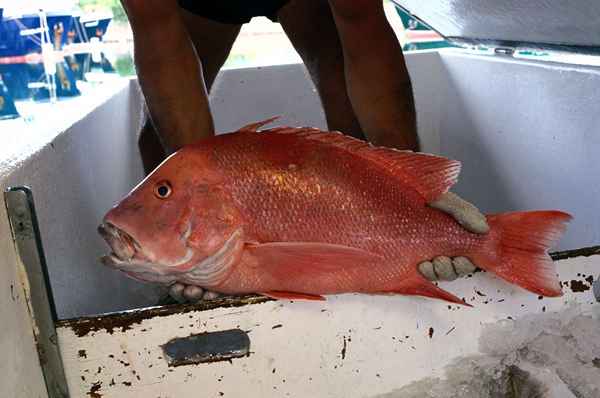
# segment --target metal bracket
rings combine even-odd
[[[515,53],[515,48],[509,47],[497,47],[495,49],[494,47],[494,52],[497,56],[498,55],[513,57]]]
[[[49,398],[65,398],[69,396],[66,378],[58,344],[55,325],[57,320],[56,311],[51,291],[45,258],[31,190],[25,186],[6,189],[4,196],[13,239],[18,257],[19,266],[25,275],[21,279],[24,288],[26,301],[32,322],[33,332]]]
[[[250,340],[246,332],[239,329],[231,329],[231,330],[203,333],[181,338],[174,339],[162,346],[163,351],[168,362],[169,366],[176,366],[223,361],[230,361],[234,358],[241,358],[250,354]]]

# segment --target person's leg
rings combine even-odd
[[[181,13],[187,29],[197,54],[203,66],[204,77],[207,89],[209,93],[218,73],[225,62],[237,37],[242,26],[241,24],[236,25],[220,23],[191,13],[182,9]]]
[[[415,150],[419,150],[416,123],[416,116],[410,79],[400,45],[385,15],[382,0],[329,0],[343,49],[345,68],[345,73],[349,96],[358,119],[368,139],[376,145]]]
[[[330,8],[326,0],[292,0],[278,11],[277,18],[306,66],[319,94],[330,130],[337,130],[349,135],[359,138],[364,139],[361,127],[356,117],[347,93],[344,71],[344,61],[341,45]]]
[[[220,69],[225,61],[242,25],[232,25],[215,22],[184,10],[180,8],[179,13],[189,39],[193,46],[194,55],[200,62],[202,75],[207,92],[209,92]],[[146,175],[150,173],[166,158],[168,154],[158,132],[148,114],[146,106],[144,108],[144,119],[138,142]],[[182,117],[194,120],[198,119],[204,136],[209,136],[215,134],[212,125],[212,118],[207,103],[206,107],[202,106],[188,110]],[[170,41],[165,38],[163,45],[168,46]],[[209,131],[205,131],[208,127],[204,125],[209,125]],[[203,122],[209,120],[208,124]],[[190,137],[191,141],[195,137]]]
[[[143,108],[142,123],[138,139],[138,146],[145,174],[146,175],[150,174],[168,156],[160,139],[159,135],[151,121],[146,105],[144,104]]]

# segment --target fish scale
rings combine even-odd
[[[221,140],[213,151],[215,164],[226,176],[225,187],[232,195],[249,225],[247,232],[250,239],[268,242],[318,242],[338,244],[362,249],[382,256],[386,261],[376,261],[367,267],[371,270],[368,276],[362,273],[346,274],[340,263],[340,278],[334,282],[338,286],[330,286],[331,280],[324,280],[322,290],[329,292],[369,290],[403,278],[406,274],[413,273],[417,263],[436,256],[455,253],[460,249],[468,251],[471,246],[479,244],[482,238],[465,230],[443,213],[427,206],[411,187],[398,183],[397,179],[383,167],[367,163],[358,156],[324,143],[311,141],[299,135],[286,135],[268,131],[260,134],[244,133],[232,135],[226,140]],[[273,148],[288,148],[287,154],[273,153]],[[314,287],[321,282],[310,279],[306,282]],[[259,273],[256,284],[261,284]]]

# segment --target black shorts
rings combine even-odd
[[[192,13],[221,23],[238,25],[249,22],[253,17],[262,16],[267,17],[277,23],[277,12],[290,0],[189,0],[179,0],[178,2],[180,7]],[[309,2],[314,0],[305,0]]]

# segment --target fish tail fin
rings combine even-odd
[[[558,211],[533,211],[529,212],[514,212],[488,216],[488,222],[490,226],[490,237],[482,250],[477,253],[473,253],[472,258],[477,266],[485,270],[493,273],[505,280],[537,294],[550,297],[561,296],[562,292],[557,276],[554,264],[548,253],[549,248],[555,244],[565,231],[567,222],[572,218],[569,214]]]

